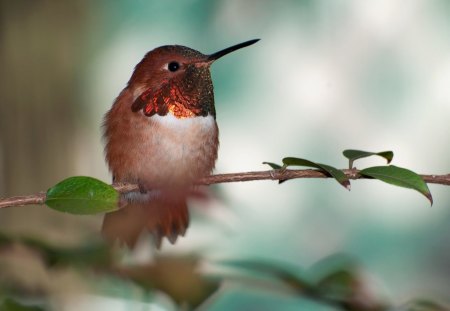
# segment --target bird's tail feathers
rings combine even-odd
[[[146,231],[150,233],[153,237],[157,248],[160,249],[164,236],[168,239],[171,244],[174,244],[179,236],[184,236],[186,232],[189,222],[189,216],[185,198],[179,198],[175,199],[171,198],[153,198],[152,200],[146,201],[132,201],[126,206],[116,211],[106,214],[103,221],[102,232],[105,238],[110,241],[118,240],[133,248],[141,234]]]

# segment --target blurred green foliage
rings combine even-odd
[[[198,256],[169,256],[159,255],[149,263],[128,265],[120,263],[120,256],[117,256],[117,246],[109,246],[103,243],[96,243],[73,248],[58,248],[38,239],[27,237],[18,238],[1,234],[0,239],[0,254],[7,252],[12,253],[17,252],[16,245],[21,245],[30,251],[31,256],[43,261],[49,272],[56,269],[73,269],[82,275],[94,273],[98,276],[93,278],[106,278],[118,283],[131,281],[144,291],[165,293],[182,309],[192,310],[198,308],[207,302],[214,303],[214,295],[224,283],[230,281],[246,288],[244,292],[252,288],[265,291],[273,295],[283,292],[288,295],[294,295],[337,310],[355,310],[364,311],[393,310],[384,298],[379,297],[370,290],[370,280],[358,262],[344,255],[334,255],[317,262],[310,269],[305,269],[280,262],[269,262],[258,259],[246,260],[242,259],[221,261],[213,263],[218,266],[232,268],[228,271],[214,274],[201,272],[199,262],[204,259]],[[18,278],[10,275],[0,279],[0,289],[3,302],[0,310],[10,311],[31,310],[45,310],[38,307],[26,306],[10,298],[9,295],[30,299],[38,297],[45,305],[50,305],[51,292],[42,284],[32,289]],[[445,310],[435,302],[419,300],[409,304],[408,310]],[[98,294],[108,294],[107,287],[100,286],[94,292]],[[78,295],[69,291],[68,295]]]
[[[0,302],[0,311],[45,311],[45,309],[40,307],[34,306],[24,305],[10,298],[7,298]]]

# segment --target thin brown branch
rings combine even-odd
[[[44,192],[42,192],[32,195],[22,196],[18,196],[0,199],[0,208],[16,206],[35,205],[41,205],[45,203],[46,195]]]
[[[328,178],[331,177],[320,171],[311,169],[299,170],[292,170],[275,170],[235,173],[222,174],[212,175],[199,180],[198,185],[208,185],[232,182],[240,182],[262,180],[273,180],[282,181],[291,179],[306,178]],[[30,205],[41,205],[45,203],[46,195],[43,191],[34,195],[20,196],[6,198],[0,199],[0,208]],[[450,174],[444,175],[421,175],[425,182],[432,184],[450,185]],[[118,192],[123,193],[138,191],[139,190],[138,185],[134,184],[121,183],[119,184],[113,184],[113,186]],[[353,169],[351,170],[343,170],[349,179],[367,179],[360,175],[358,170]]]

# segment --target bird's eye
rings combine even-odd
[[[180,67],[180,64],[178,62],[174,61],[173,61],[169,63],[167,68],[168,68],[169,71],[173,72],[177,71]]]

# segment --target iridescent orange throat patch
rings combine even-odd
[[[160,88],[156,90],[148,89],[141,94],[134,102],[131,107],[132,112],[136,112],[142,110],[145,116],[150,117],[156,114],[162,116],[170,114],[180,119],[201,116],[206,116],[211,113],[215,118],[214,100],[212,92],[202,92],[202,90],[196,90],[196,92],[183,92],[189,94],[184,94],[181,92],[181,88],[172,81],[165,82]]]

